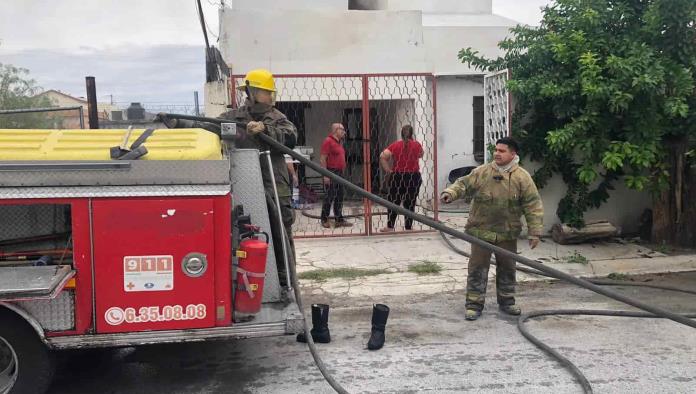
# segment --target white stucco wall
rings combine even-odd
[[[421,24],[421,13],[416,11],[381,11],[377,12],[324,10],[320,9],[294,10],[280,10],[272,8],[267,12],[254,9],[235,10],[225,9],[220,12],[221,30],[219,45],[224,58],[236,75],[255,68],[264,67],[277,74],[299,73],[304,74],[426,72],[431,70],[426,55]]]
[[[621,180],[614,182],[615,190],[610,191],[610,199],[597,209],[591,209],[585,213],[585,221],[600,220],[607,220],[619,228],[622,234],[637,233],[639,224],[639,217],[645,209],[651,207],[651,199],[649,193],[627,189]],[[567,188],[560,175],[554,175],[540,192],[544,206],[544,232],[548,233],[553,225],[560,222],[556,214],[558,204],[565,195]],[[539,163],[527,162],[523,166],[532,174],[535,169],[539,167]]]
[[[492,0],[387,0],[387,8],[391,10],[421,10],[425,13],[472,13],[479,14],[492,12]]]
[[[210,117],[216,117],[228,110],[227,105],[230,104],[229,95],[229,89],[227,81],[214,81],[212,82],[207,82],[204,86],[204,92],[206,99],[205,112],[205,116]]]
[[[428,58],[432,65],[433,74],[440,75],[481,74],[480,70],[473,69],[462,63],[458,58],[459,51],[470,46],[487,58],[496,58],[501,53],[497,46],[498,42],[509,34],[507,26],[480,26],[462,27],[440,26],[424,26],[424,38]]]
[[[323,9],[346,10],[348,9],[348,0],[321,0],[319,1],[313,0],[233,0],[227,2],[232,9],[239,10],[248,10],[252,9],[263,10],[286,10],[290,9],[299,10],[303,9],[308,10]]]
[[[437,77],[437,82],[438,160],[438,183],[441,191],[446,186],[449,172],[455,168],[478,165],[474,158],[473,149],[473,96],[483,96],[483,84],[462,77],[446,76]]]

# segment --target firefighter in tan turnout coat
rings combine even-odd
[[[283,250],[284,246],[282,232],[278,225],[278,218],[274,195],[273,182],[275,182],[280,204],[280,214],[289,243],[288,248],[288,256],[290,264],[294,264],[294,242],[292,236],[292,225],[294,221],[294,213],[291,207],[291,183],[284,155],[259,140],[256,134],[263,133],[290,148],[294,148],[297,138],[297,128],[275,106],[276,88],[273,75],[266,69],[255,69],[246,74],[244,82],[238,89],[245,90],[248,96],[243,106],[223,113],[218,118],[247,124],[246,129],[248,135],[236,140],[235,147],[242,149],[257,149],[262,152],[269,151],[274,178],[272,178],[266,157],[260,156],[260,163],[273,241],[280,283],[283,287],[287,286],[286,272],[284,263]],[[207,123],[194,121],[168,118],[166,114],[159,113],[157,120],[164,122],[169,128],[209,128]]]
[[[524,215],[527,223],[530,247],[534,248],[538,245],[543,226],[543,207],[539,193],[529,173],[518,165],[519,159],[517,155],[518,145],[514,139],[508,137],[497,140],[493,162],[479,166],[468,175],[460,178],[442,193],[440,198],[443,203],[448,203],[461,198],[472,200],[470,215],[466,227],[467,233],[480,239],[516,253],[517,239],[521,232],[521,216]],[[468,272],[466,300],[466,320],[475,320],[481,315],[484,305],[491,251],[472,244]],[[502,312],[513,315],[518,315],[522,312],[515,304],[515,260],[496,254],[496,277],[497,301]]]

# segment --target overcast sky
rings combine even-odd
[[[85,76],[91,75],[96,77],[98,100],[106,102],[112,99],[117,102],[158,102],[172,104],[193,104],[193,91],[198,90],[202,101],[202,86],[205,78],[204,43],[194,0],[0,0],[0,63],[6,63],[29,69],[32,76],[43,89],[57,89],[76,96],[84,96]],[[493,0],[494,13],[528,24],[537,25],[541,17],[540,8],[551,0]],[[218,31],[217,10],[220,0],[202,0],[212,45]]]

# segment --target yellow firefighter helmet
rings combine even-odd
[[[237,88],[240,90],[245,90],[247,82],[250,87],[269,91],[276,92],[275,82],[273,76],[271,72],[265,69],[255,69],[248,72],[245,77],[242,85]]]

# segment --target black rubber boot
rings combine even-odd
[[[329,309],[329,305],[325,304],[312,304],[312,323],[313,327],[310,332],[315,343],[330,343],[331,341],[330,332],[328,327]],[[297,335],[297,342],[307,343],[305,333],[301,333]]]
[[[367,345],[369,350],[377,350],[383,347],[385,340],[385,329],[390,310],[388,306],[381,304],[373,304],[372,326],[371,335]]]

